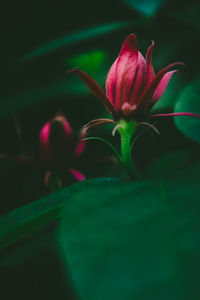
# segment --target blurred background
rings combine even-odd
[[[18,138],[15,119],[20,124],[23,138],[29,150],[35,158],[39,156],[38,135],[43,125],[60,109],[66,117],[77,135],[84,124],[96,118],[108,117],[103,106],[88,90],[80,80],[71,74],[66,74],[67,70],[78,67],[86,72],[100,83],[103,88],[108,70],[118,54],[123,41],[128,34],[135,33],[137,37],[141,53],[145,55],[152,40],[156,43],[153,55],[153,64],[156,71],[175,61],[184,62],[185,66],[180,68],[181,73],[174,76],[161,100],[160,100],[154,111],[172,112],[180,94],[186,85],[193,81],[199,74],[200,61],[199,56],[200,5],[197,1],[163,0],[121,0],[111,1],[107,0],[95,1],[88,0],[60,1],[22,1],[7,1],[2,4],[0,57],[1,63],[0,118],[0,153],[4,153],[14,156],[24,154]],[[64,271],[55,254],[55,249],[45,248],[44,243],[51,243],[51,238],[41,242],[41,252],[37,251],[35,256],[10,270],[3,272],[3,286],[6,296],[2,299],[11,299],[13,293],[23,299],[29,292],[29,299],[67,299],[66,285],[63,276]],[[0,164],[0,177],[1,181],[0,198],[0,213],[3,215],[16,208],[39,199],[48,193],[44,186],[44,173],[26,164],[1,159]],[[199,147],[195,141],[187,138],[176,128],[172,119],[156,120],[156,125],[161,133],[160,137],[144,132],[144,138],[137,143],[135,151],[138,166],[147,178],[152,176],[146,169],[155,158],[176,151],[184,151],[186,158],[182,163],[187,164],[195,157],[199,157]],[[111,151],[102,143],[90,141],[83,155],[78,163],[78,169],[82,171],[88,179],[103,176],[118,176],[122,171],[114,159]],[[111,126],[91,130],[91,135],[111,139]],[[47,296],[46,290],[49,284],[57,282]],[[14,286],[14,291],[9,290],[8,282]],[[113,141],[117,147],[118,143],[117,136]],[[51,276],[48,268],[51,261]],[[21,289],[21,282],[24,282],[24,290]],[[37,269],[40,264],[41,270]]]

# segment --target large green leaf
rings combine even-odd
[[[86,180],[79,183],[60,190],[41,199],[30,204],[24,206],[15,210],[0,218],[0,249],[2,249],[17,241],[22,238],[27,236],[33,232],[39,229],[53,221],[59,218],[62,212],[64,199],[66,201],[70,194],[77,190],[77,189],[81,191],[83,189],[89,184],[95,185],[101,182],[105,182],[105,185],[110,182],[118,180],[113,178],[98,178],[100,179]]]
[[[199,166],[194,169],[188,170],[188,177],[183,174],[177,178],[173,177],[169,180],[161,181],[150,181],[126,183],[111,183],[109,187],[103,183],[95,187],[91,185],[69,197],[65,207],[60,234],[60,243],[64,258],[80,298],[84,300],[98,300],[102,299],[117,300],[125,299],[150,300],[199,300],[200,234],[200,203],[199,174]]]
[[[187,85],[181,93],[175,106],[175,112],[191,112],[195,113],[200,114],[200,78],[199,76],[196,80],[191,83]],[[198,142],[200,142],[200,119],[198,118],[180,116],[182,117],[175,117],[175,123],[177,127],[183,134],[192,139]]]

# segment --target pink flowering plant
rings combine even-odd
[[[84,150],[85,144],[83,133],[80,133],[80,137],[76,137],[70,126],[70,125],[66,118],[59,112],[57,115],[44,125],[40,132],[39,137],[40,158],[40,162],[41,166],[47,170],[45,176],[45,184],[49,187],[49,181],[52,174],[56,171],[62,170],[67,174],[69,178],[72,177],[76,181],[81,181],[85,179],[84,175],[80,172],[73,168],[77,160]],[[60,187],[64,186],[60,182]]]
[[[1,66],[0,137],[0,272],[1,279],[0,300],[20,299],[87,300],[199,300],[200,254],[200,187],[199,183],[200,167],[200,74],[199,47],[200,43],[198,5],[194,0],[180,4],[175,1],[153,0],[146,1],[122,0],[114,2],[106,0],[86,1],[65,1],[64,4],[35,2],[22,9],[18,0],[12,11],[7,2],[9,10],[2,27],[4,31],[1,37],[2,62]],[[140,48],[135,34],[130,32],[137,32]],[[119,54],[114,54],[121,47]]]
[[[77,163],[85,148],[85,142],[83,139],[85,136],[85,131],[82,130],[79,135],[76,136],[67,120],[60,111],[56,116],[50,119],[41,129],[38,138],[39,157],[38,158],[27,152],[27,149],[23,140],[20,127],[18,125],[19,141],[20,139],[25,155],[18,157],[2,154],[1,153],[1,158],[22,163],[27,164],[36,169],[44,174],[44,185],[51,191],[53,191],[67,185],[84,180],[85,176],[78,170],[76,168]]]
[[[199,115],[191,112],[156,114],[152,114],[151,110],[161,97],[165,90],[173,74],[179,71],[173,68],[184,64],[180,62],[172,63],[155,74],[152,62],[152,54],[154,46],[154,41],[147,51],[145,59],[138,49],[137,39],[135,34],[130,34],[125,40],[120,51],[119,55],[112,65],[107,75],[106,82],[106,94],[96,81],[83,71],[77,68],[68,72],[75,73],[87,86],[96,97],[100,100],[111,115],[113,119],[97,119],[89,122],[85,127],[86,129],[105,124],[113,123],[115,126],[113,130],[113,136],[117,130],[121,137],[121,152],[118,156],[128,172],[130,176],[137,176],[137,171],[133,164],[132,157],[132,150],[136,135],[136,131],[139,126],[147,126],[159,134],[155,126],[149,121],[156,117],[183,116],[190,116],[199,118]]]

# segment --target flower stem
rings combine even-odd
[[[137,123],[133,121],[126,122],[124,119],[120,120],[118,124],[119,124],[118,131],[120,133],[121,139],[121,161],[130,177],[133,179],[133,178],[138,177],[138,172],[133,162],[132,155],[132,142],[133,136],[136,130]]]

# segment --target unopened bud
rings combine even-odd
[[[52,164],[62,163],[65,158],[73,152],[74,146],[74,139],[72,130],[66,118],[61,114],[59,114],[51,120],[44,125],[40,132],[39,138],[40,150],[41,159],[45,164],[54,163]]]

